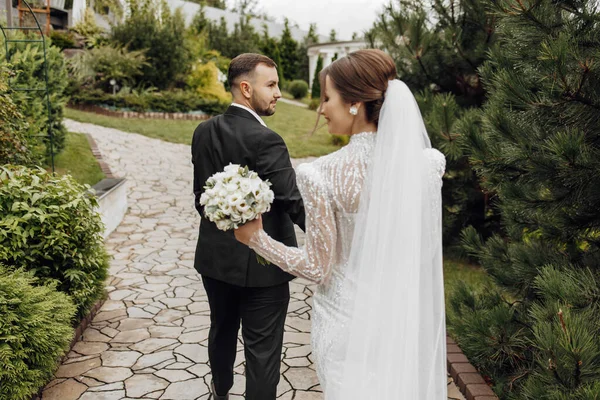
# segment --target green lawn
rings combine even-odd
[[[444,282],[446,298],[448,297],[448,294],[452,292],[453,287],[457,282],[462,281],[466,283],[470,287],[477,290],[483,288],[487,283],[491,282],[491,279],[481,267],[463,262],[450,259],[446,259],[444,262]]]
[[[317,116],[316,112],[289,104],[279,103],[275,115],[264,119],[268,126],[283,137],[290,151],[291,157],[296,158],[311,156],[319,156],[331,153],[340,147],[331,144],[331,139],[325,126],[318,130],[313,136],[308,136],[314,126]],[[175,143],[190,144],[193,132],[199,121],[182,121],[143,119],[127,119],[104,116],[66,108],[65,113],[66,117],[77,121],[91,123],[124,131],[138,133],[153,138]]]
[[[282,97],[286,99],[291,100],[297,101],[303,103],[307,105],[310,105],[311,100],[310,96],[310,92],[308,96],[302,99],[294,99],[293,94],[292,96],[289,92],[283,91],[282,92]]]
[[[85,184],[94,185],[105,177],[96,159],[92,153],[87,138],[84,134],[68,132],[66,138],[66,144],[65,148],[55,159],[55,172],[61,175],[70,174],[79,182]]]

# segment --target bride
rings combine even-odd
[[[337,60],[320,73],[322,91],[320,114],[326,119],[330,133],[350,135],[349,144],[338,151],[298,167],[297,180],[306,208],[306,243],[303,249],[288,247],[268,236],[263,229],[260,217],[234,231],[237,239],[280,268],[318,284],[314,299],[312,342],[319,377],[326,400],[380,399],[421,400],[442,400],[447,398],[446,349],[441,234],[441,187],[445,164],[444,155],[431,147],[417,103],[406,85],[395,78],[397,73],[393,60],[382,51],[370,49],[357,51]]]

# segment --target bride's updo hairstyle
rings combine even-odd
[[[380,111],[384,101],[389,81],[397,78],[397,70],[393,59],[383,51],[375,49],[366,49],[353,52],[344,57],[337,60],[322,70],[319,76],[321,87],[321,103],[325,96],[326,77],[328,76],[345,103],[364,103],[368,122],[372,122],[378,125]]]

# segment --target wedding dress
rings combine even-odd
[[[374,201],[380,193],[365,193],[366,190],[378,190],[378,178],[372,175],[377,164],[377,156],[394,157],[389,148],[380,150],[382,129],[392,122],[397,123],[396,119],[385,121],[385,101],[377,133],[366,132],[352,135],[347,146],[314,162],[300,165],[297,170],[297,183],[305,204],[306,216],[306,239],[304,248],[288,247],[274,240],[261,229],[254,234],[249,245],[255,252],[284,270],[318,284],[313,300],[312,328],[311,337],[318,377],[327,400],[346,400],[371,398],[413,400],[445,400],[446,381],[445,364],[445,330],[441,347],[435,348],[435,371],[424,371],[434,375],[435,389],[428,378],[421,383],[411,377],[415,372],[410,368],[423,372],[418,366],[403,365],[404,359],[396,360],[399,368],[385,380],[377,373],[375,364],[387,365],[385,358],[402,357],[405,347],[395,343],[407,340],[409,335],[390,337],[373,337],[378,332],[385,332],[388,323],[407,313],[403,311],[407,304],[387,304],[386,309],[366,311],[380,321],[367,321],[368,316],[356,305],[361,302],[369,308],[369,299],[387,302],[386,298],[364,295],[361,273],[372,270],[377,274],[377,267],[367,260],[359,259],[370,253],[363,248],[371,230],[378,235],[381,224],[373,227],[373,215],[369,216],[369,208],[380,208]],[[444,155],[424,145],[418,150],[424,166],[413,165],[413,170],[432,195],[426,202],[425,214],[433,227],[426,235],[441,244],[441,232],[436,231],[441,215],[440,191],[445,165]],[[361,352],[362,342],[377,340],[389,346],[389,355],[370,348]],[[392,381],[402,381],[401,375],[412,382],[407,383],[426,386],[418,390],[398,388]],[[399,81],[391,81],[390,85],[406,98],[406,87]],[[382,266],[385,270],[392,267],[398,255],[383,255],[390,266]],[[360,332],[360,326],[365,322],[374,325],[372,332]],[[427,250],[432,258],[442,250],[428,245]],[[398,187],[388,187],[389,196],[397,196]],[[441,373],[438,365],[441,351],[443,356]],[[392,224],[396,218],[392,212],[388,222]],[[393,97],[389,88],[386,102]],[[397,198],[398,206],[403,206],[402,198]],[[402,134],[402,126],[397,126],[395,130]],[[414,210],[420,217],[422,211]],[[385,253],[391,249],[379,249]],[[399,231],[406,228],[398,225]],[[375,253],[372,262],[377,262]]]

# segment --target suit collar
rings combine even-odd
[[[253,114],[247,110],[243,108],[234,105],[230,105],[228,109],[226,110],[224,114],[227,115],[232,115],[250,119],[266,127],[266,124],[261,120],[259,121],[260,116],[259,118],[258,116]]]

